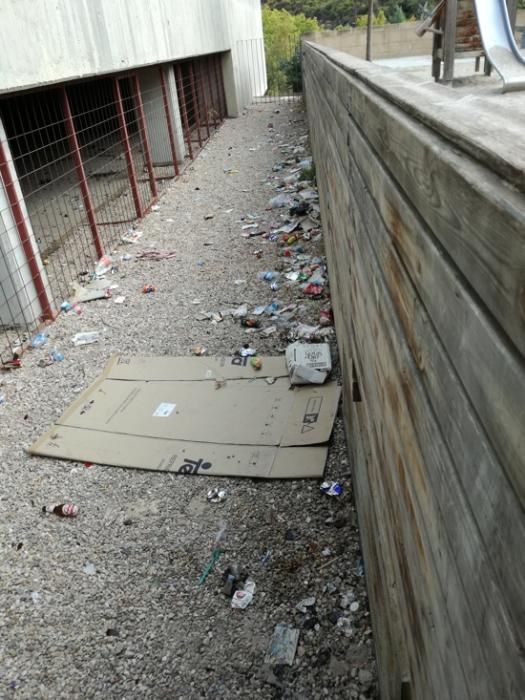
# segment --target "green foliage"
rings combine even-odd
[[[388,20],[383,9],[380,9],[376,16],[374,14],[372,24],[380,26],[387,24]],[[368,14],[364,15],[359,15],[356,20],[356,26],[359,27],[368,26]]]
[[[263,5],[269,8],[286,10],[292,14],[302,13],[308,18],[316,18],[321,25],[333,28],[340,26],[356,25],[358,22],[357,17],[368,14],[368,0],[263,0]],[[374,9],[376,16],[383,10],[389,22],[403,21],[402,17],[420,17],[425,7],[430,10],[435,4],[436,0],[374,0]]]
[[[300,38],[302,34],[318,31],[320,26],[315,18],[308,18],[302,13],[293,15],[286,10],[274,9],[265,6],[262,11],[269,93],[284,93],[287,87],[292,87],[295,92],[301,91],[300,42]]]
[[[386,12],[389,23],[401,23],[407,21],[405,14],[403,10],[399,5],[394,5],[391,9],[387,9]]]

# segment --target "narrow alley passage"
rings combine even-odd
[[[336,359],[335,338],[326,324],[329,320],[327,293],[306,295],[293,272],[302,254],[307,265],[324,253],[316,222],[293,246],[281,246],[270,233],[284,224],[288,208],[268,209],[276,187],[295,163],[308,158],[306,117],[301,103],[253,105],[237,120],[228,120],[182,177],[171,184],[157,206],[137,227],[143,236],[114,250],[113,297],[82,304],[81,313],[62,313],[48,329],[46,344],[25,354],[22,367],[1,376],[2,472],[0,625],[3,631],[3,664],[0,670],[0,697],[37,698],[248,698],[356,699],[377,698],[373,642],[350,471],[341,416],[336,419],[325,477],[341,481],[342,495],[326,496],[315,480],[269,481],[180,475],[69,462],[29,456],[25,450],[100,373],[111,354],[188,356],[200,345],[208,355],[230,356],[248,343],[263,355],[282,355],[290,340],[322,333],[329,339]],[[246,610],[235,610],[224,593],[223,571],[235,563],[257,584],[253,602]],[[264,661],[277,623],[287,623],[300,631],[294,664],[273,666]],[[275,301],[288,310],[272,319],[265,313],[261,331],[247,328],[223,310],[265,306]],[[217,532],[225,525],[225,552],[202,586],[198,582],[212,550]],[[79,504],[79,516],[72,519],[43,515],[42,506],[66,501]],[[99,331],[99,343],[75,347],[70,338],[82,331]],[[135,259],[138,251],[175,251],[174,257]],[[227,491],[222,503],[209,503],[205,495],[215,486]],[[63,361],[42,366],[53,347],[64,355]],[[276,288],[258,275],[265,270],[279,273]],[[146,285],[154,285],[155,292],[143,294]]]

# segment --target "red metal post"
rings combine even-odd
[[[207,67],[208,80],[210,87],[210,93],[212,98],[213,108],[213,116],[214,128],[217,129],[217,116],[220,120],[220,114],[221,108],[218,98],[219,94],[217,82],[217,77],[214,60],[209,57],[206,59]],[[218,108],[219,112],[216,112]]]
[[[214,81],[216,89],[218,104],[219,113],[219,118],[222,123],[223,117],[223,108],[220,91],[218,70],[217,61],[217,56],[215,55],[210,59],[213,67],[214,77]]]
[[[200,92],[202,96],[202,100],[206,122],[207,138],[210,138],[209,116],[208,109],[208,105],[206,97],[206,88],[204,82],[203,59],[200,59],[198,65],[199,71],[198,69],[199,82]]]
[[[198,136],[198,142],[201,149],[203,144],[202,141],[200,124],[199,113],[200,106],[199,104],[195,86],[195,79],[193,67],[192,62],[190,62],[189,66],[190,84],[191,88],[194,110],[194,114],[197,126]]]
[[[194,159],[191,138],[191,133],[189,125],[189,121],[187,111],[183,80],[181,68],[179,64],[175,64],[174,67],[175,76],[177,85],[178,85],[179,99],[181,99],[181,111],[183,120],[183,124],[187,142],[189,155],[192,160]]]
[[[223,111],[224,117],[228,116],[227,104],[224,84],[224,80],[222,64],[222,59],[217,56],[217,64],[219,75],[219,81],[221,98],[223,106]]]
[[[172,117],[169,103],[167,87],[163,68],[162,65],[159,69],[163,100],[170,146],[176,176],[179,176],[179,168],[177,159],[176,144],[173,128]]]
[[[42,320],[52,320],[55,316],[46,288],[44,281],[37,259],[30,236],[29,230],[23,212],[7,158],[7,152],[3,142],[0,139],[0,176],[3,182],[6,192],[19,237],[34,285],[42,313],[41,316]]]
[[[116,76],[113,80],[115,104],[120,128],[122,142],[124,149],[127,165],[128,175],[132,192],[137,218],[142,218],[143,214],[135,169],[127,127],[120,87],[119,80]]]
[[[104,250],[96,220],[95,211],[81,156],[78,139],[67,93],[67,89],[64,85],[61,91],[63,112],[65,119],[65,125],[80,187],[83,203],[86,213],[94,245],[99,258],[104,255]]]
[[[133,75],[135,104],[137,111],[141,140],[149,178],[151,192],[155,200],[158,196],[158,193],[148,135],[146,127],[146,123],[142,98],[139,80],[137,75]]]

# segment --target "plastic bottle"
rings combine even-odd
[[[279,273],[275,271],[262,271],[258,273],[258,279],[265,281],[271,281],[275,280],[279,277]]]
[[[38,333],[38,334],[34,336],[31,342],[31,346],[35,348],[42,347],[40,346],[44,345],[47,340],[47,334],[43,333]]]
[[[56,505],[45,506],[41,509],[45,513],[53,513],[61,517],[75,517],[78,515],[79,507],[72,503],[64,503]]]

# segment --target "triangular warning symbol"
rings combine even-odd
[[[313,431],[315,427],[307,424],[303,424],[301,431],[302,434],[307,433],[305,432]]]

